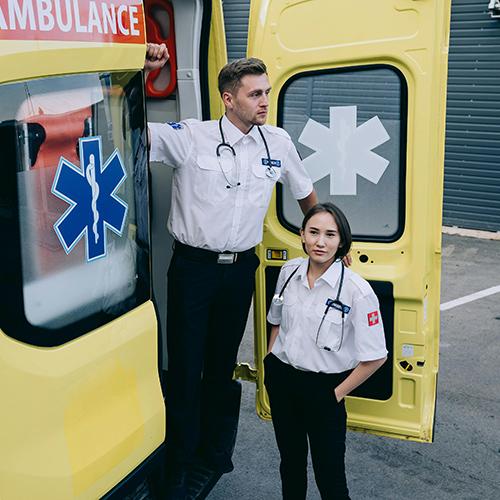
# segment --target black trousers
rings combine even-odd
[[[280,469],[283,499],[288,500],[303,500],[306,499],[308,442],[310,446],[315,478],[322,500],[349,499],[345,473],[346,412],[344,402],[338,403],[332,390],[349,374],[324,374],[298,370],[280,360],[270,353],[264,360],[265,372],[265,385],[269,396],[275,435],[281,458]]]
[[[252,252],[233,264],[218,264],[214,261],[197,260],[196,256],[185,255],[175,249],[168,273],[167,306],[167,333],[168,369],[166,406],[167,420],[167,459],[171,468],[190,466],[196,453],[201,447],[205,456],[214,461],[213,468],[226,472],[232,469],[231,455],[239,414],[241,387],[232,379],[239,347],[244,331],[254,289],[255,272],[259,262],[257,256]]]

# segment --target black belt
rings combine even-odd
[[[193,247],[183,244],[178,241],[174,241],[174,252],[187,258],[203,262],[222,264],[232,264],[236,262],[247,258],[255,254],[255,250],[253,247],[247,250],[240,252],[231,252],[227,251],[223,252],[217,252],[205,249]]]

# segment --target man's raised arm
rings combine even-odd
[[[168,50],[165,44],[158,44],[148,43],[145,57],[144,70],[144,80],[145,82],[150,72],[163,67],[168,60],[169,56]],[[148,145],[151,146],[151,135],[148,126]]]

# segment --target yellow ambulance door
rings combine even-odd
[[[0,247],[0,499],[94,499],[102,497],[155,455],[165,438],[165,410],[158,374],[157,323],[151,297],[146,130],[142,76],[145,42],[142,4],[137,0],[129,0],[118,7],[103,0],[99,2],[73,2],[71,13],[55,16],[47,5],[35,4],[21,13],[1,2],[0,57],[0,151],[0,232],[3,238]]]
[[[320,201],[333,201],[346,212],[353,231],[352,268],[370,282],[379,297],[389,353],[388,362],[347,399],[348,423],[351,429],[419,441],[432,441],[438,364],[441,219],[446,81],[450,1],[385,0],[377,2],[349,2],[326,0],[253,0],[250,9],[248,55],[263,58],[268,67],[272,90],[270,122],[286,129],[292,138],[312,178]],[[263,244],[257,249],[262,264],[258,271],[255,307],[255,348],[258,373],[257,412],[263,417],[269,417],[270,410],[263,384],[263,363],[267,341],[266,314],[283,261],[303,255],[298,234],[302,216],[290,192],[278,184],[265,223]]]
[[[227,62],[227,52],[222,4],[222,0],[213,0],[211,8],[210,29],[208,48],[207,69],[206,82],[207,80],[207,96],[208,112],[205,118],[218,119],[224,114],[224,106],[218,90],[218,74],[220,70]]]

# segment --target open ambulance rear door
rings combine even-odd
[[[346,212],[353,230],[352,269],[370,281],[380,300],[389,354],[389,361],[347,400],[348,424],[351,429],[419,441],[432,441],[435,409],[438,362],[442,198],[446,85],[450,0],[384,0],[376,2],[348,2],[336,0],[252,0],[250,8],[248,55],[262,58],[268,67],[272,90],[270,122],[286,129],[291,136],[312,178],[320,200],[334,202]],[[257,411],[263,417],[269,417],[269,406],[262,375],[267,341],[266,314],[281,264],[302,254],[298,230],[302,216],[290,192],[278,186],[265,222],[264,243],[257,249],[262,264],[258,271],[255,316],[257,375]]]

